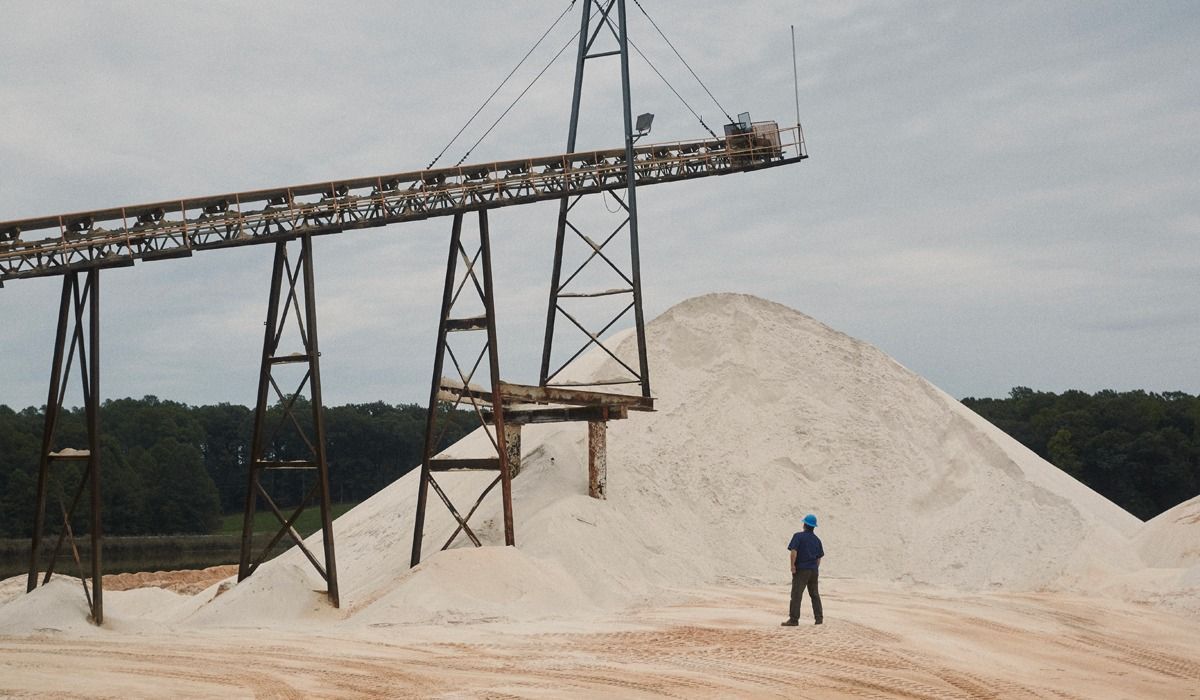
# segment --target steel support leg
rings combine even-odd
[[[62,503],[63,527],[47,563],[45,582],[53,575],[56,560],[64,543],[68,543],[78,559],[78,550],[70,523],[84,489],[89,491],[90,572],[85,573],[80,562],[80,574],[94,624],[103,624],[102,509],[100,473],[99,328],[99,270],[94,268],[82,273],[75,270],[64,275],[39,464],[27,591],[31,592],[37,587],[40,561],[45,530],[45,513],[52,467],[60,463],[87,463],[70,508]],[[88,440],[87,450],[55,450],[55,441],[71,367],[78,357]],[[86,275],[86,281],[80,285],[80,274]],[[73,332],[67,332],[73,315]]]
[[[325,424],[321,388],[311,236],[301,236],[299,256],[293,261],[289,256],[288,241],[280,241],[276,245],[262,355],[249,466],[238,577],[240,581],[248,577],[266,560],[285,536],[293,541],[326,582],[328,596],[334,607],[340,606],[331,511]],[[271,470],[315,471],[315,480],[289,515],[283,513],[263,478],[263,473]],[[293,525],[315,497],[320,508],[323,540],[323,564],[308,548]],[[257,554],[254,547],[254,524],[257,505],[261,498],[279,522],[279,530]],[[298,365],[306,370],[296,390],[288,393],[282,392],[274,374],[277,366]],[[278,454],[272,440],[285,430],[307,448],[306,455]],[[299,333],[300,352],[284,353],[279,348],[290,319]],[[297,398],[308,388],[311,428],[306,431],[296,413]],[[273,393],[278,402],[278,421],[273,425],[270,402]]]
[[[487,210],[479,210],[479,246],[472,255],[463,244],[463,214],[454,215],[437,339],[415,518],[411,565],[415,566],[421,562],[429,490],[433,489],[457,521],[458,526],[442,548],[448,548],[462,531],[477,547],[482,544],[467,522],[485,497],[498,483],[501,487],[506,546],[516,545],[512,509],[510,450],[506,439],[512,433],[504,422],[503,399],[501,395]],[[444,430],[439,419],[447,409],[454,410],[467,403],[489,437],[494,456],[465,460],[436,459],[436,454],[441,444]],[[451,470],[486,469],[500,472],[463,517],[433,475]],[[475,362],[462,362],[449,341],[450,333],[472,332],[486,331],[487,339]],[[474,375],[486,357],[491,388],[483,391],[475,389]],[[468,304],[472,299],[482,306],[482,315],[455,317],[454,310],[456,303]],[[444,376],[447,357],[458,377],[449,381]],[[458,265],[461,260],[464,269],[460,279]]]
[[[522,425],[517,423],[505,422],[504,427],[505,436],[504,440],[507,451],[509,470],[512,477],[519,475],[521,470],[521,443]]]
[[[589,421],[588,426],[588,457],[589,479],[589,497],[600,499],[606,499],[607,472],[606,427],[607,423],[602,421]]]

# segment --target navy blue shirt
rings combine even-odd
[[[820,540],[813,531],[802,531],[794,534],[787,548],[796,551],[796,569],[819,569],[819,559],[824,556],[823,546]]]

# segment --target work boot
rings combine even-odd
[[[798,626],[798,620],[792,619],[788,619],[781,623],[781,626]]]
[[[814,625],[819,625],[823,624],[823,620],[815,620]]]

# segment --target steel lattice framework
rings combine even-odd
[[[331,604],[339,605],[322,409],[312,245],[313,236],[437,217],[453,217],[414,533],[412,564],[420,562],[427,491],[432,487],[459,524],[446,546],[462,532],[477,546],[481,543],[468,521],[495,484],[501,485],[506,544],[515,544],[510,479],[519,471],[522,424],[571,421],[588,423],[589,495],[605,498],[605,425],[634,411],[654,410],[648,377],[640,283],[636,187],[769,168],[807,159],[802,129],[746,120],[726,125],[724,137],[636,146],[629,90],[629,59],[624,0],[585,0],[582,13],[567,154],[230,193],[0,222],[0,282],[51,275],[64,277],[41,456],[27,590],[36,588],[42,552],[50,468],[82,472],[70,509],[60,494],[63,525],[45,570],[48,581],[65,540],[70,543],[95,623],[103,623],[101,552],[99,418],[99,271],[152,260],[186,257],[197,251],[270,243],[276,246],[262,357],[238,580],[248,577],[285,536],[296,543],[326,583]],[[500,379],[487,210],[550,200],[561,202],[539,386],[514,385]],[[584,64],[590,59],[620,55],[624,148],[575,152]],[[435,454],[439,406],[456,408],[467,403],[492,440],[489,455],[464,457]],[[594,343],[627,371],[629,378],[607,383],[638,384],[637,396],[554,382],[559,370]],[[70,367],[77,353],[87,418],[87,450],[57,447],[56,430]],[[593,238],[574,222],[572,211],[583,196],[608,192],[618,203],[621,220],[605,237]],[[316,476],[302,503],[286,516],[261,481],[261,474],[271,469],[310,470]],[[497,471],[498,475],[463,516],[432,474],[466,470]],[[281,421],[294,427],[309,454],[297,460],[269,451],[268,412],[272,388],[283,407]],[[618,358],[600,337],[632,310],[639,352],[636,368]],[[579,321],[571,303],[621,295],[630,299],[605,326],[592,328]],[[321,510],[324,562],[307,548],[293,526],[299,514],[315,499]],[[85,489],[90,499],[91,574],[84,571],[70,523]],[[564,362],[552,366],[556,321],[560,316],[585,336],[584,345]],[[475,363],[462,367],[448,337],[466,331],[486,331],[487,339]],[[253,518],[259,498],[276,515],[280,529],[256,555],[253,545]],[[576,277],[588,265],[607,266],[623,284],[618,288],[580,290]],[[296,393],[284,394],[273,373],[279,366],[296,364],[306,369]],[[302,352],[283,353],[279,342],[290,312],[298,327]],[[454,311],[464,286],[476,291],[483,313],[465,317]],[[466,213],[477,212],[479,247],[470,255],[461,238]],[[581,241],[587,254],[579,269],[563,269],[564,245]],[[297,397],[306,386],[310,392],[311,436],[295,411]],[[628,239],[629,267],[614,262],[618,233]],[[614,50],[593,46],[605,28],[617,42]],[[471,382],[485,358],[488,387]],[[450,357],[458,378],[442,377],[443,358]],[[287,250],[298,238],[300,250],[294,261]],[[455,284],[459,261],[464,275]]]
[[[75,269],[117,267],[138,261],[189,256],[195,251],[264,243],[311,234],[334,233],[502,207],[626,188],[625,148],[427,170],[219,195],[0,222],[0,281],[63,274]],[[635,150],[634,175],[638,186],[743,172],[795,162],[805,159],[803,135],[798,126],[762,132],[756,137],[723,138],[639,146]]]
[[[129,265],[135,261],[183,257],[196,251],[272,242],[307,234],[318,235],[595,193],[626,189],[628,180],[625,148],[471,165],[208,196],[18,220],[0,222],[0,281],[65,274],[71,270]],[[807,157],[799,126],[760,132],[758,136],[674,142],[636,147],[632,170],[637,186],[756,170],[796,162]]]

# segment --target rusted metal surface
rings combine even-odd
[[[431,488],[456,520],[457,527],[441,549],[449,547],[461,532],[477,547],[483,544],[469,525],[470,518],[496,485],[500,484],[506,545],[515,545],[515,537],[512,510],[510,452],[508,441],[512,434],[505,422],[499,367],[490,243],[487,210],[480,210],[478,216],[478,247],[469,252],[463,243],[463,214],[456,214],[453,220],[431,386],[414,528],[411,565],[415,566],[421,561],[428,493]],[[465,403],[470,407],[489,438],[492,454],[474,457],[437,457],[434,453],[441,441],[443,429],[438,420],[443,404],[455,410]],[[464,470],[496,470],[500,473],[483,491],[464,517],[433,475]],[[488,337],[476,358],[461,362],[450,341],[450,333],[462,334],[484,331]],[[457,303],[466,306],[473,302],[483,306],[483,315],[452,316]],[[474,383],[475,374],[485,359],[490,389]],[[457,374],[457,378],[443,377],[447,358]],[[460,280],[458,263],[464,262]]]
[[[422,462],[414,524],[414,536],[410,561],[410,566],[415,566],[420,562],[424,533],[424,523],[431,478],[431,463],[437,443],[437,409],[445,382],[443,373],[448,326],[454,295],[456,265],[460,247],[462,216],[457,214],[452,221],[451,235],[439,321],[429,402],[424,440]],[[468,382],[463,381],[462,386],[467,386]]]
[[[558,404],[578,406],[623,406],[630,410],[652,411],[654,401],[652,397],[647,397],[562,387],[538,386],[523,385],[501,382],[500,390],[505,399],[525,403],[548,404]]]
[[[646,351],[641,283],[637,197],[637,186],[652,183],[638,172],[641,167],[662,157],[672,157],[670,151],[651,146],[640,149],[635,147],[630,88],[625,0],[586,0],[582,5],[575,78],[566,151],[575,152],[579,123],[584,70],[589,59],[618,55],[625,143],[619,165],[624,171],[620,186],[606,190],[618,204],[617,218],[621,219],[611,231],[585,232],[579,219],[572,220],[570,213],[585,193],[564,191],[560,200],[539,383],[543,386],[552,385],[559,372],[592,345],[602,348],[624,371],[624,383],[637,386],[637,392],[648,399],[651,395],[648,362]],[[631,312],[637,346],[636,367],[631,366],[607,347],[601,336]],[[556,357],[561,318],[587,338],[581,347],[564,359]],[[622,287],[601,290],[581,289],[576,281],[584,271],[597,269],[607,276],[615,272],[622,282]],[[564,252],[568,243],[579,247],[583,261],[571,273],[563,269]],[[592,46],[605,27],[616,40],[616,50],[594,50]],[[617,296],[628,298],[628,304],[618,305],[614,314],[610,298],[602,306],[593,302],[596,298]],[[628,250],[628,264],[617,262],[622,258],[620,247]],[[597,18],[595,31],[588,29],[593,16]],[[803,157],[803,149],[797,144],[796,157]],[[783,158],[782,148],[763,152],[777,153]],[[601,320],[581,322],[580,318]],[[730,157],[730,165],[740,158]],[[624,197],[617,194],[623,188]]]
[[[640,411],[652,411],[654,399],[633,395],[557,386],[549,387],[517,384],[499,381],[500,400],[506,408],[506,413],[516,416],[537,415],[538,409],[531,405],[559,405],[568,407],[621,409]],[[471,405],[492,400],[491,390],[473,384],[466,386],[449,378],[443,378],[436,391],[436,399],[456,404],[466,403]],[[588,420],[596,419],[579,414],[575,418],[569,413],[562,413],[563,421]],[[555,422],[548,420],[524,420],[521,422]],[[543,414],[548,417],[554,415],[553,411],[543,410]]]
[[[629,62],[625,0],[617,0],[618,16],[618,41],[621,59],[620,64],[622,83],[624,130],[626,142],[626,199],[624,205],[628,212],[627,221],[630,253],[629,272],[634,320],[634,325],[638,354],[638,368],[636,374],[641,395],[649,400],[651,393],[646,341],[640,266],[639,225],[636,194],[637,177],[635,171],[634,141],[630,91]],[[595,341],[611,356],[620,361],[601,341]],[[619,313],[613,322],[621,318]]]
[[[270,557],[279,541],[286,536],[292,540],[326,582],[328,598],[335,608],[340,606],[331,511],[324,416],[321,388],[312,243],[310,236],[304,235],[299,242],[300,251],[293,264],[286,240],[277,241],[265,326],[245,503],[238,581],[244,580]],[[315,471],[315,479],[291,514],[285,515],[260,478],[265,470]],[[323,564],[307,546],[293,524],[315,499],[320,512],[323,540]],[[268,443],[284,426],[294,431],[310,454],[304,459],[283,459],[267,452]],[[254,515],[260,499],[279,521],[279,529],[256,554],[254,550]],[[305,363],[306,371],[295,391],[284,394],[272,373],[276,366]],[[295,324],[303,350],[282,354],[280,347],[289,316]],[[313,435],[308,436],[294,413],[297,400],[307,388]],[[279,425],[268,426],[272,389],[283,410]],[[286,291],[286,297],[281,307],[280,302]]]
[[[588,423],[588,442],[589,496],[599,499],[606,499],[607,479],[606,422],[594,421]]]
[[[100,471],[101,467],[100,436],[100,373],[99,366],[100,344],[100,303],[99,270],[91,270],[88,274],[88,284],[90,288],[89,321],[88,369],[89,379],[85,388],[85,400],[89,448],[88,468],[89,488],[91,503],[90,515],[91,519],[90,535],[91,539],[91,575],[93,584],[92,603],[92,618],[97,625],[103,624],[102,533],[102,507]]]
[[[507,452],[507,458],[510,476],[514,477],[520,474],[521,468],[521,444],[522,424],[511,421],[506,410],[505,415],[504,431],[505,445]]]
[[[564,407],[519,406],[505,408],[505,426],[547,423],[604,421],[626,419],[628,415],[628,408],[624,406],[568,406]],[[485,417],[490,420],[490,414],[485,411]]]
[[[632,165],[628,167],[624,148],[410,172],[208,196],[0,222],[0,281],[63,274],[72,269],[129,265],[135,261],[190,256],[194,251],[225,248],[397,223],[626,188],[630,170],[639,186],[760,169],[797,162],[806,157],[799,127],[779,129],[781,147],[767,145],[730,148],[725,139],[686,141],[637,147]]]
[[[59,504],[63,523],[54,548],[49,554],[43,583],[48,582],[54,573],[55,564],[64,544],[68,544],[76,562],[93,623],[103,624],[102,503],[100,488],[99,345],[99,270],[93,269],[85,273],[71,272],[64,277],[40,454],[27,591],[37,588],[45,531],[45,512],[52,469],[59,463],[87,462],[69,508],[60,487]],[[66,380],[76,359],[78,359],[88,441],[88,450],[54,449],[66,391]],[[89,535],[91,543],[89,571],[85,572],[70,522],[80,502],[84,490],[88,490],[90,510]],[[87,277],[80,282],[81,273]]]

